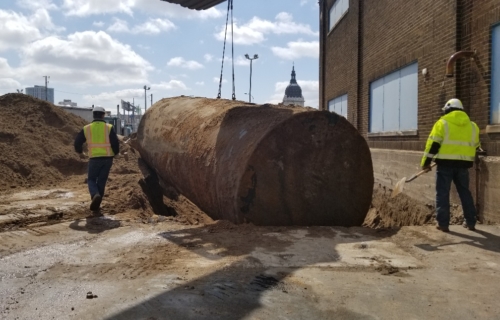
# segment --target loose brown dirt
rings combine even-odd
[[[51,185],[71,175],[84,173],[86,169],[85,161],[76,154],[73,149],[73,141],[75,136],[85,123],[83,119],[68,113],[47,102],[22,94],[7,94],[0,97],[0,154],[0,190],[5,190],[11,188]]]
[[[35,225],[53,224],[65,220],[76,219],[91,215],[88,205],[90,200],[86,185],[87,158],[79,155],[74,150],[73,143],[76,135],[86,123],[82,118],[69,113],[47,102],[22,94],[8,94],[0,97],[0,164],[0,219],[0,227],[5,230],[15,229]],[[120,136],[120,154],[115,157],[106,188],[101,213],[105,215],[119,215],[121,219],[131,219],[146,222],[154,222],[163,220],[151,205],[149,197],[140,182],[145,178],[139,168],[139,154],[128,143],[126,138]],[[170,219],[184,224],[195,225],[210,224],[214,221],[183,196],[172,199],[164,196],[162,200],[165,208],[169,208]],[[68,200],[76,203],[71,207],[63,206],[60,194],[73,194]]]
[[[414,226],[431,224],[435,224],[435,206],[432,204],[425,204],[414,199],[403,193],[391,199],[392,190],[379,186],[375,186],[373,196],[371,207],[362,226],[373,228],[388,228],[406,226]],[[451,208],[450,224],[459,224],[463,223],[463,217],[461,207],[457,206]]]

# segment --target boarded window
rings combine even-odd
[[[418,98],[418,63],[414,63],[406,67],[391,73],[375,81],[370,84],[370,133],[417,130]]]
[[[493,28],[492,33],[492,54],[491,83],[491,124],[500,124],[500,25],[498,25]]]
[[[329,101],[328,104],[328,108],[330,112],[334,112],[347,118],[347,98],[348,98],[347,94],[345,94]]]
[[[335,2],[330,9],[329,24],[330,30],[332,30],[335,26],[337,24],[347,11],[349,7],[349,0],[337,0]]]

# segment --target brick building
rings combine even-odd
[[[434,123],[440,116],[441,109],[447,100],[454,97],[461,99],[468,114],[480,126],[482,144],[490,156],[500,156],[500,0],[378,0],[374,1],[352,0],[322,0],[320,4],[320,107],[329,111],[337,99],[347,100],[347,118],[366,138],[372,150],[376,180],[392,185],[401,172],[410,173],[416,169],[428,135]],[[491,201],[500,195],[500,184],[494,184],[500,170],[492,162],[485,161],[477,196],[484,205],[483,210],[488,219],[500,222],[500,209],[494,207]],[[416,193],[427,200],[433,199],[433,181],[426,179],[421,180],[422,187],[415,186]],[[467,53],[455,55],[459,50]],[[446,76],[447,71],[454,76]]]

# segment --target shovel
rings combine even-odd
[[[406,183],[410,182],[414,180],[418,177],[432,170],[428,169],[425,169],[427,170],[422,170],[419,172],[415,174],[408,179],[405,177],[396,183],[395,187],[392,192],[391,197],[392,198],[393,198],[402,192],[404,188],[405,183]],[[431,168],[437,165],[436,164],[436,163],[432,163]]]

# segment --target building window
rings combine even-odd
[[[417,129],[418,97],[418,62],[391,73],[375,81],[370,84],[370,133],[408,131]]]
[[[349,0],[336,0],[335,2],[330,9],[329,18],[329,25],[331,31],[345,14],[347,11],[349,7]]]
[[[500,25],[496,25],[498,26],[493,27],[492,34],[492,54],[491,79],[491,124],[500,124]]]
[[[347,118],[347,100],[348,96],[349,95],[345,94],[329,101],[328,104],[328,108],[330,112],[334,112]]]

